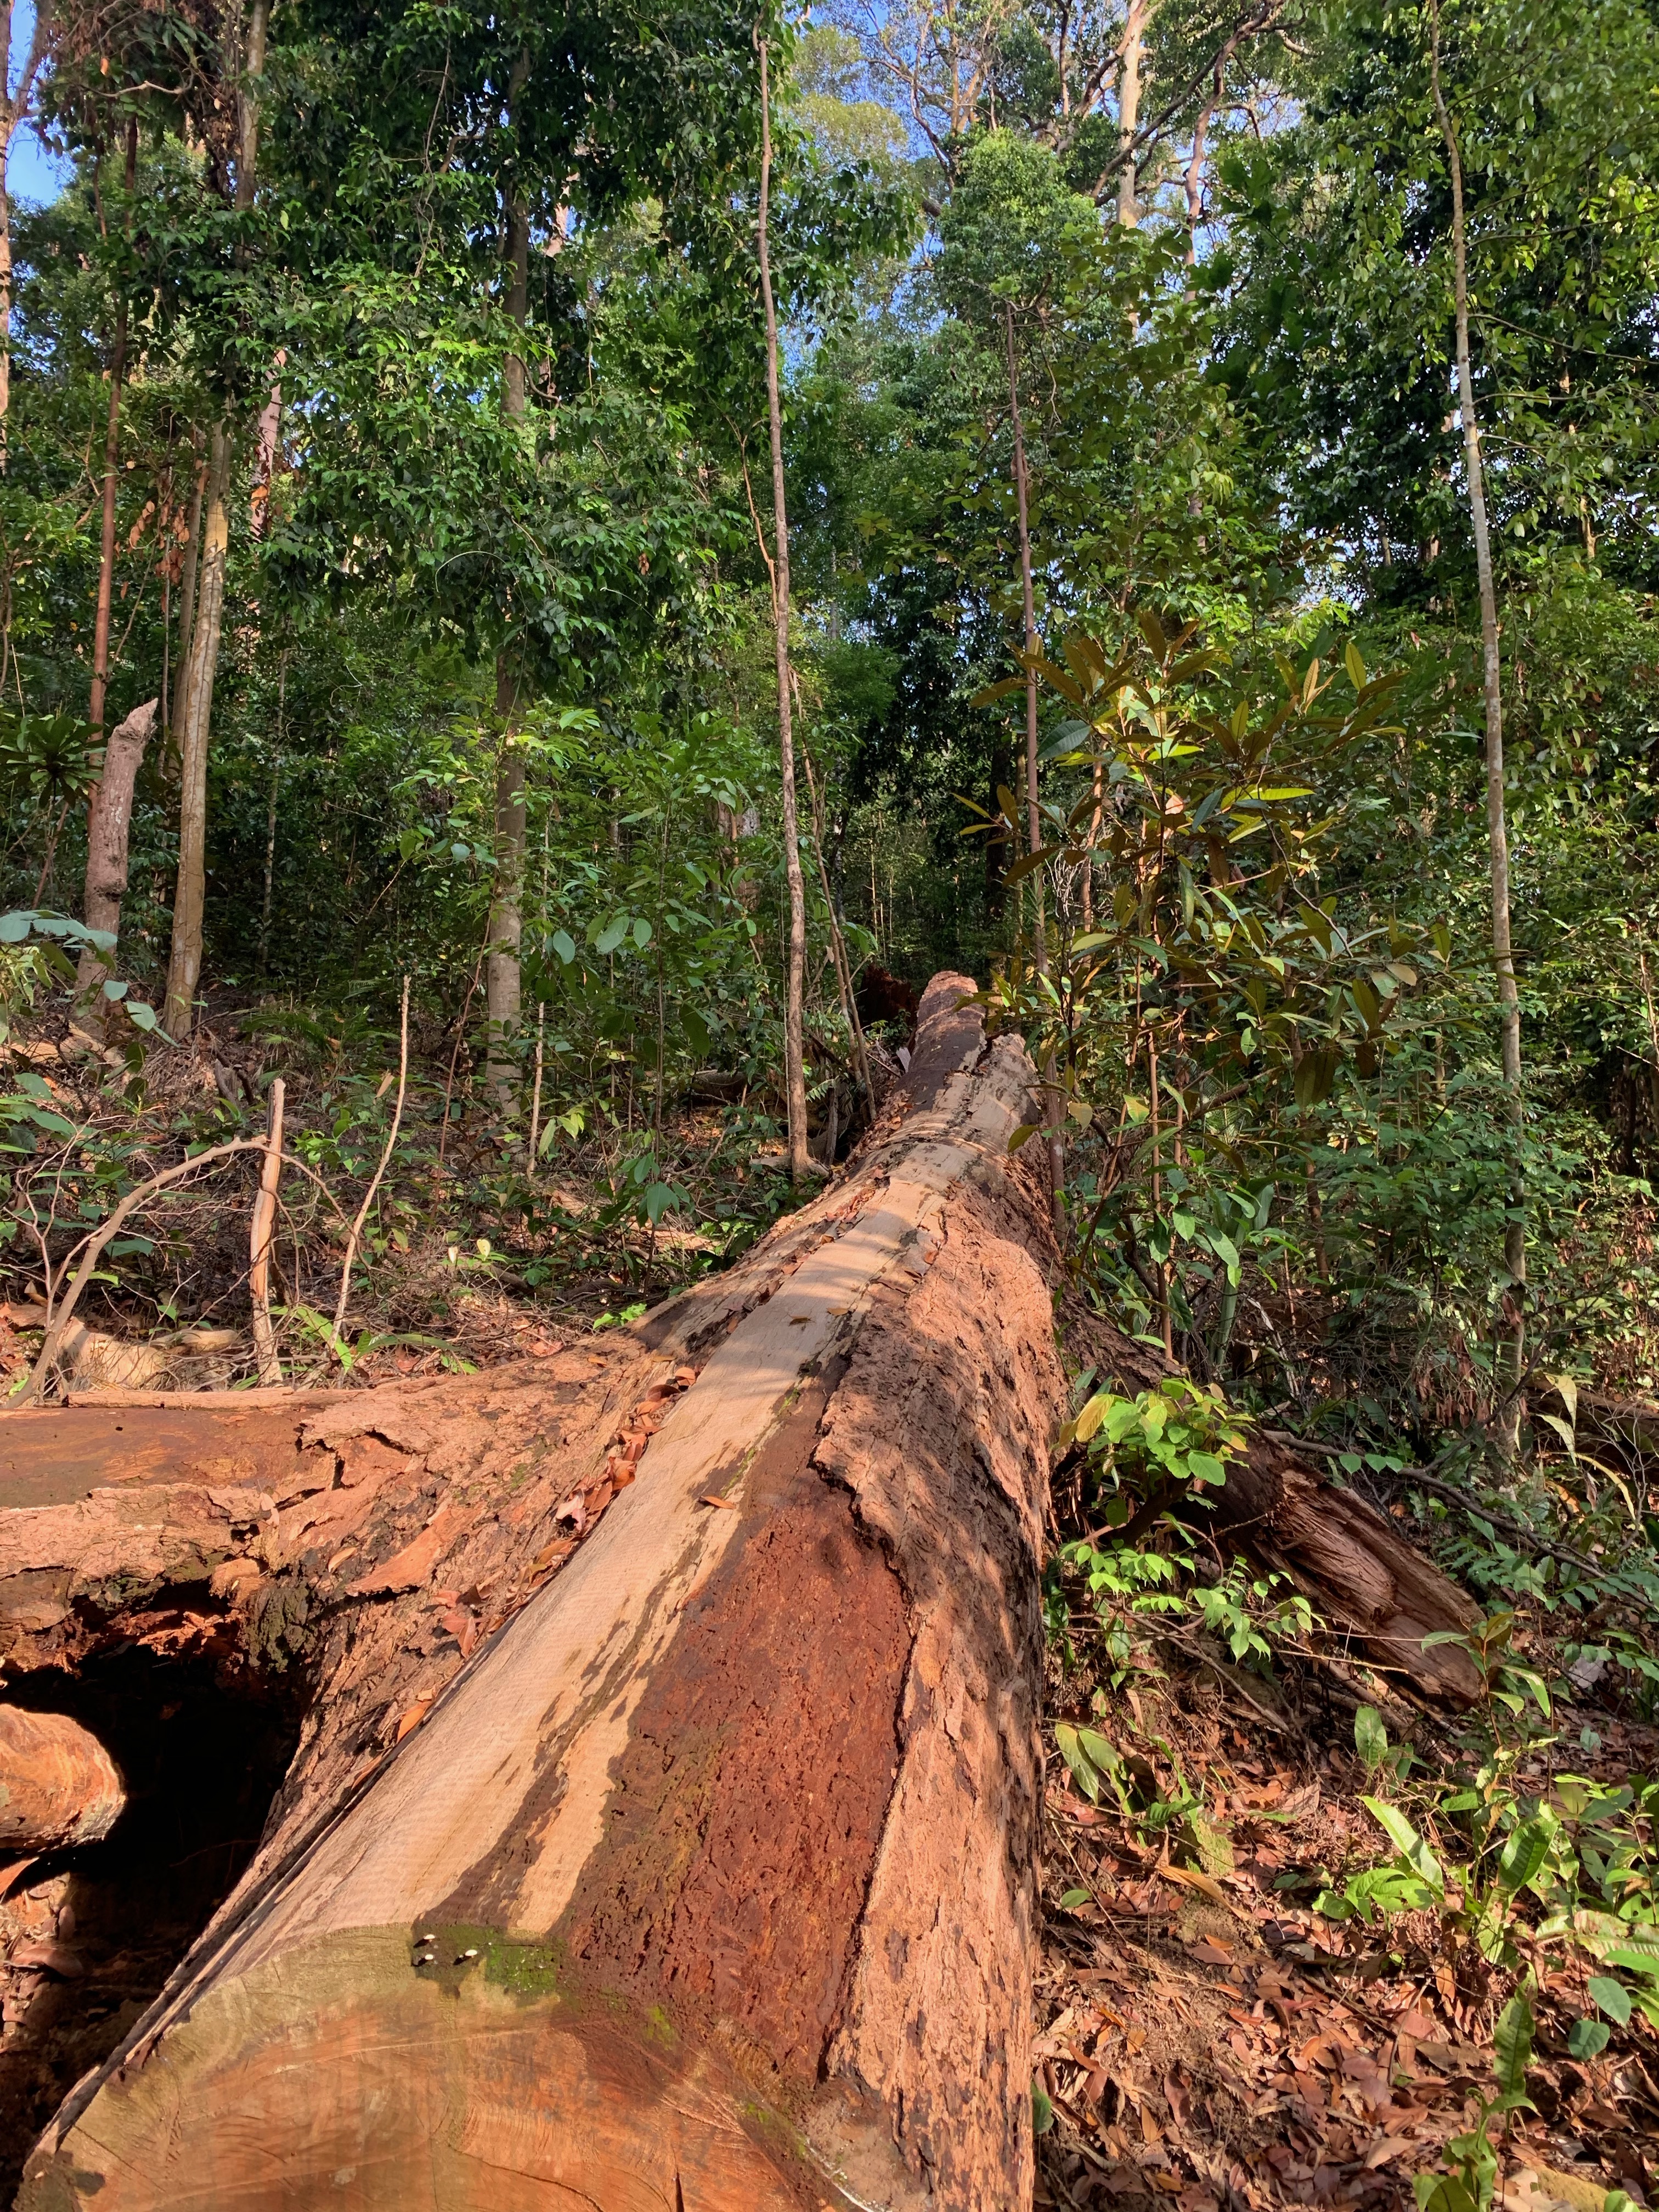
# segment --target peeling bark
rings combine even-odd
[[[960,2206],[998,2212],[1029,2200],[1032,2173],[1028,2038],[1039,1779],[1041,1506],[1065,1382],[1053,1342],[1042,1200],[1006,1143],[1030,1106],[1024,1053],[953,1010],[967,981],[944,978],[926,1000],[909,1097],[844,1177],[719,1282],[672,1302],[635,1331],[491,1375],[323,1399],[272,1393],[66,1407],[0,1419],[0,1462],[17,1468],[32,1502],[0,1517],[0,1600],[13,1669],[64,1658],[135,1608],[238,1630],[250,1655],[287,1650],[318,1684],[297,1757],[243,1881],[125,2050],[74,2095],[29,2165],[25,2205],[278,2205],[319,2191],[357,2205]]]
[[[112,732],[106,745],[101,776],[90,798],[82,918],[88,927],[118,936],[122,902],[128,883],[130,827],[137,776],[157,722],[160,702],[152,700],[133,709]],[[82,998],[97,990],[112,970],[112,962],[90,947],[81,955],[76,979],[76,993]]]

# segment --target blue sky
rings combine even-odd
[[[27,125],[13,137],[7,167],[7,180],[11,198],[46,204],[56,198],[70,170],[68,161],[58,161],[46,153],[33,129]],[[27,53],[36,20],[33,0],[21,0],[13,15],[11,49],[12,82]]]

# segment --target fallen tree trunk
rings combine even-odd
[[[122,1572],[145,1604],[194,1580],[203,1624],[228,1608],[256,1656],[295,1643],[319,1677],[305,1737],[258,1856],[128,2047],[73,2095],[27,2166],[26,2206],[345,2205],[769,2207],[849,2203],[1002,2208],[1028,2201],[1033,2172],[1027,2051],[1039,1786],[1040,1535],[1049,1438],[1064,1409],[1040,1226],[1006,1139],[1030,1109],[1030,1068],[1014,1039],[991,1048],[943,980],[909,1115],[730,1277],[665,1308],[644,1327],[518,1370],[307,1403],[73,1407],[20,1415],[37,1492],[55,1459],[87,1468],[99,1421],[132,1456],[123,1484],[9,1516],[0,1577],[31,1580],[32,1625],[13,1607],[13,1642],[85,1634],[85,1595]]]
[[[1000,2211],[1029,2203],[1033,2177],[1028,2046],[1041,1765],[1039,1568],[1049,1445],[1068,1397],[1054,1340],[1047,1192],[1006,1140],[1032,1114],[1032,1070],[1015,1038],[987,1046],[961,978],[938,977],[925,998],[907,1090],[845,1175],[732,1269],[624,1331],[489,1374],[353,1393],[119,1394],[1,1417],[0,1656],[26,1683],[77,1668],[115,1638],[204,1659],[229,1684],[302,1671],[311,1688],[297,1752],[240,1881],[148,2014],[70,2097],[29,2161],[20,2203],[34,2212],[235,2206],[669,2208],[673,2212],[854,2204]],[[1317,1478],[1265,1468],[1273,1542],[1293,1534],[1283,1502]],[[1456,1592],[1440,1583],[1438,1627],[1455,1620]]]

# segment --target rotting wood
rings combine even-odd
[[[280,1385],[283,1378],[270,1312],[270,1268],[276,1218],[283,1136],[285,1084],[281,1077],[271,1083],[268,1108],[267,1141],[250,1228],[250,1304],[258,1380],[262,1388]]]
[[[367,2207],[605,2205],[1022,2207],[1032,2187],[1028,2027],[1037,1834],[1041,1530],[1049,1442],[1066,1405],[1051,1319],[1057,1262],[1041,1176],[1006,1141],[1032,1111],[1033,1072],[1017,1038],[987,1045],[966,978],[945,976],[925,996],[908,1083],[852,1167],[732,1269],[621,1332],[490,1373],[366,1391],[79,1403],[0,1418],[0,1462],[23,1470],[28,1500],[0,1516],[0,1646],[12,1671],[68,1664],[111,1635],[165,1635],[169,1650],[237,1649],[246,1666],[301,1665],[316,1686],[296,1756],[243,1880],[144,2021],[72,2096],[29,2163],[27,2212],[330,2202]],[[1317,1478],[1263,1462],[1261,1519],[1305,1577],[1317,1537],[1295,1522]],[[1398,1637],[1399,1589],[1371,1626]]]

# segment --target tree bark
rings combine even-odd
[[[234,445],[229,426],[222,422],[210,434],[191,645],[185,668],[179,744],[181,760],[179,852],[163,1026],[174,1039],[182,1042],[191,1032],[202,963],[204,896],[208,750],[223,618],[230,482]],[[259,112],[258,85],[264,66],[270,0],[253,0],[248,15],[239,103],[239,135],[234,205],[243,212],[252,207],[256,190]]]
[[[1031,1066],[1013,1036],[988,1048],[963,977],[943,976],[923,1001],[908,1114],[875,1133],[857,1170],[785,1222],[731,1275],[674,1301],[634,1329],[494,1374],[372,1392],[82,1404],[0,1418],[0,1468],[24,1468],[33,1505],[0,1516],[0,1607],[15,1674],[167,1613],[186,1588],[258,1655],[299,1632],[317,1687],[298,1754],[244,1879],[143,2022],[71,2099],[29,2163],[23,2205],[178,2208],[337,2201],[371,2207],[691,2206],[740,2212],[856,2203],[998,2212],[1029,2203],[1033,2172],[1028,2047],[1040,1790],[1040,1545],[1048,1443],[1066,1398],[1053,1337],[1042,1198],[1006,1140],[1030,1109]]]
[[[90,796],[82,917],[88,927],[118,936],[122,899],[127,886],[131,820],[136,781],[147,746],[156,728],[160,703],[153,699],[135,708],[115,727],[106,744],[101,777]],[[112,958],[89,948],[81,955],[76,979],[76,994],[83,998],[98,990],[114,966]]]
[[[1501,1063],[1514,1155],[1503,1253],[1514,1316],[1498,1335],[1503,1358],[1494,1393],[1498,1437],[1510,1457],[1518,1447],[1524,1365],[1526,1260],[1526,1192],[1520,1156],[1524,1117],[1518,988],[1512,952],[1499,635],[1479,422],[1474,403],[1470,362],[1466,224],[1459,141],[1441,86],[1438,6],[1431,8],[1431,81],[1436,113],[1447,151],[1451,187],[1456,374],[1481,621],[1486,726],[1486,775],[1492,949],[1498,995]]]
[[[804,1061],[804,1000],[805,956],[805,885],[799,855],[793,731],[793,692],[789,640],[791,599],[789,532],[781,431],[778,328],[770,267],[769,225],[772,154],[767,42],[759,41],[763,139],[757,225],[757,251],[765,318],[768,402],[773,480],[775,554],[772,578],[781,757],[782,829],[788,909],[785,1024],[785,1067],[789,1172],[798,1185],[810,1171]]]
[[[202,450],[202,433],[192,428],[191,439],[194,481],[189,508],[181,577],[179,634],[179,649],[174,666],[187,677],[190,648],[193,636],[197,580],[198,572],[202,516],[209,463]],[[164,731],[171,738],[177,726],[179,700],[176,688],[162,699]]]
[[[101,489],[100,556],[94,623],[93,669],[90,689],[88,720],[93,730],[101,733],[104,726],[108,677],[109,638],[113,592],[120,410],[128,335],[128,305],[125,297],[118,303],[116,327],[111,360],[104,471]],[[129,119],[126,132],[125,183],[130,222],[137,178],[137,123],[136,116]]]

